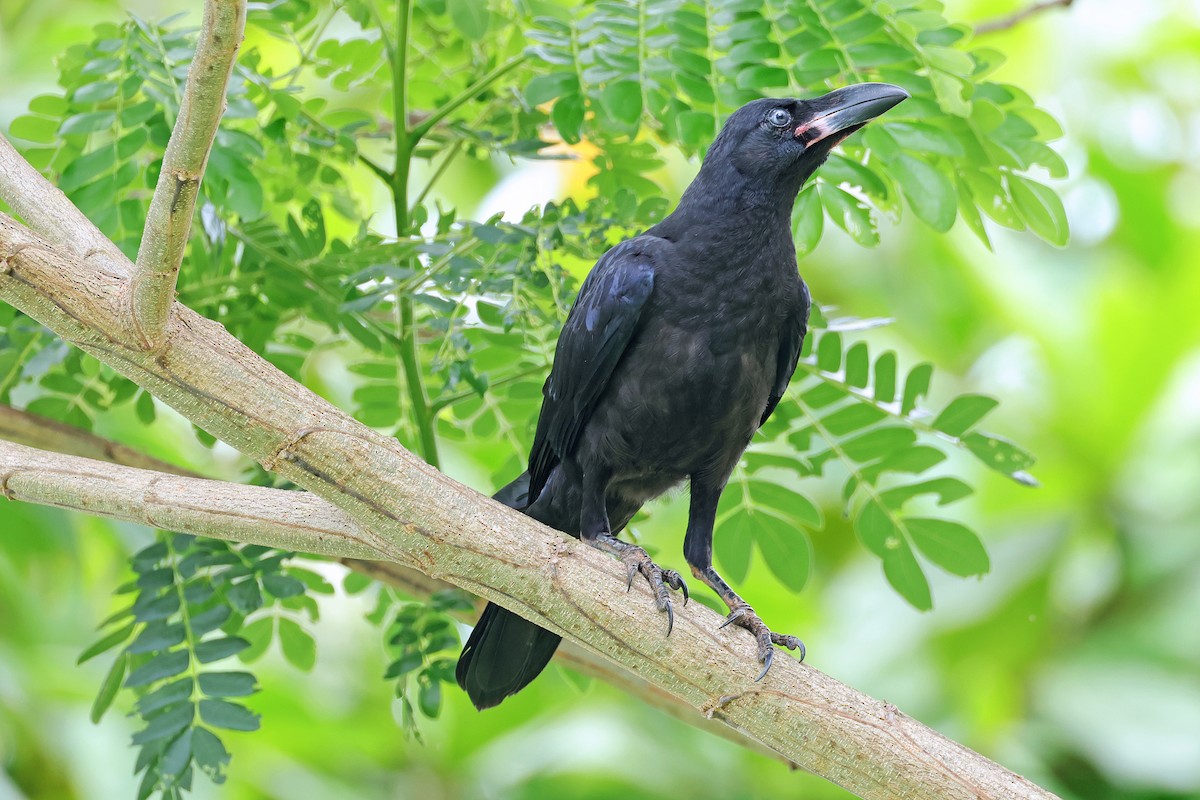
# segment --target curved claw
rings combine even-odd
[[[638,571],[637,565],[630,565],[628,570],[627,583],[627,592],[631,590],[633,580]]]
[[[666,604],[666,611],[668,615],[668,630],[666,635],[669,637],[673,629],[674,616],[673,615],[673,610],[671,602],[668,600]]]
[[[680,584],[679,588],[682,592],[684,599],[683,605],[686,607],[688,603],[690,598],[687,583],[681,577],[679,578]]]
[[[767,674],[773,662],[774,650],[772,649],[767,651],[764,659],[763,660],[764,665],[761,672],[755,680],[756,683],[761,681]]]
[[[744,616],[746,612],[745,606],[731,611],[722,624],[717,628],[720,630]]]

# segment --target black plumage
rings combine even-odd
[[[903,89],[885,84],[859,84],[813,99],[765,99],[751,102],[730,116],[675,211],[654,227],[606,252],[584,283],[558,341],[526,473],[498,493],[496,498],[540,521],[619,557],[628,567],[630,580],[639,572],[650,582],[660,609],[668,612],[668,634],[673,620],[670,589],[687,589],[678,573],[658,567],[641,548],[614,538],[645,502],[688,479],[692,496],[683,553],[694,575],[718,592],[731,609],[726,624],[735,623],[756,635],[765,676],[777,644],[804,652],[799,639],[773,633],[718,574],[712,566],[712,535],[719,495],[754,433],[776,408],[796,367],[809,316],[809,293],[797,270],[789,220],[797,193],[835,144],[907,97]],[[494,706],[529,683],[547,664],[561,638],[491,603],[467,642],[457,667],[457,679],[479,709]]]

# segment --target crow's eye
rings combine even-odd
[[[773,126],[782,128],[789,125],[791,121],[791,115],[785,110],[781,108],[774,108],[767,114],[767,121]]]

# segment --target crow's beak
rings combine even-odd
[[[900,87],[884,83],[863,83],[839,89],[823,96],[806,101],[810,114],[795,130],[795,136],[809,146],[833,137],[835,144],[909,97],[909,93]]]

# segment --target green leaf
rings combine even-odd
[[[424,662],[424,655],[416,649],[405,649],[401,656],[391,662],[387,668],[383,676],[385,680],[393,680],[406,675],[422,666]],[[394,636],[391,643],[396,643]]]
[[[76,134],[88,134],[112,128],[116,120],[115,111],[99,111],[76,114],[63,121],[58,131],[61,136]]]
[[[192,740],[194,729],[188,728],[168,745],[159,763],[159,771],[164,776],[180,776],[191,762],[192,754]]]
[[[132,635],[135,625],[132,621],[126,626],[111,633],[100,639],[85,649],[77,659],[77,664],[82,664],[98,655],[103,653],[124,642]]]
[[[990,561],[981,541],[976,534],[962,524],[946,520],[933,518],[908,518],[905,524],[916,547],[926,558],[951,573],[962,577],[986,574],[990,568]]]
[[[224,625],[231,615],[231,610],[229,606],[219,605],[190,617],[190,626],[194,637],[198,638]]]
[[[137,711],[142,717],[147,718],[157,711],[190,698],[193,692],[194,684],[192,677],[187,676],[165,684],[144,695],[137,701],[136,706]]]
[[[243,705],[219,699],[207,698],[199,701],[198,705],[200,717],[206,724],[219,728],[242,731],[254,731],[260,727],[260,716],[253,713]]]
[[[206,695],[217,697],[237,697],[251,695],[258,691],[257,680],[252,673],[238,671],[214,672],[202,673],[198,679],[200,691]]]
[[[120,687],[125,676],[129,658],[124,652],[118,654],[103,681],[91,708],[90,718],[93,723],[98,723],[112,703]]]
[[[435,681],[421,683],[418,695],[418,705],[424,715],[431,719],[435,719],[440,715],[442,701],[441,684]]]
[[[640,84],[631,80],[624,80],[611,83],[605,86],[600,95],[600,103],[612,119],[628,126],[636,128],[642,114],[642,93]]]
[[[966,155],[963,145],[955,136],[944,129],[930,124],[905,122],[889,122],[886,127],[888,132],[902,149],[918,153],[925,153],[946,156],[952,158],[962,158]]]
[[[479,41],[485,36],[489,27],[491,16],[486,3],[479,0],[445,0],[446,9],[455,26],[466,40]]]
[[[899,181],[902,192],[917,217],[938,232],[948,232],[952,226],[957,214],[957,193],[954,184],[949,177],[927,162],[907,154],[902,153],[888,163],[888,167]]]
[[[285,657],[289,662],[302,671],[309,671],[313,668],[316,658],[316,650],[315,641],[311,635],[292,619],[282,616],[279,620],[278,633],[282,650]]]
[[[885,575],[892,586],[912,605],[919,610],[926,611],[932,609],[932,600],[928,582],[908,543],[897,538],[895,547],[891,547],[883,554],[883,566]]]
[[[239,654],[239,659],[245,663],[250,663],[262,657],[270,646],[274,633],[274,618],[267,616],[256,620],[244,626],[239,632],[243,637],[250,642],[250,646]]]
[[[837,226],[841,228],[855,241],[865,247],[876,247],[880,240],[877,223],[869,207],[859,199],[842,189],[822,182],[819,186],[819,194],[827,213]]]
[[[360,572],[349,572],[345,577],[343,581],[343,588],[347,595],[355,595],[364,591],[374,583],[374,580],[369,576]]]
[[[252,576],[231,586],[226,592],[226,597],[232,606],[240,613],[246,615],[263,606],[263,599],[256,579]]]
[[[897,357],[895,351],[888,351],[876,358],[875,367],[874,398],[879,402],[890,403],[894,401],[897,375]],[[910,409],[905,409],[903,413],[907,414]]]
[[[744,508],[738,508],[718,524],[714,537],[715,554],[721,565],[722,571],[736,584],[744,581],[748,572],[755,526],[755,516]],[[738,491],[737,486],[726,491]]]
[[[190,661],[190,655],[187,649],[173,652],[163,653],[152,658],[144,664],[131,672],[126,680],[124,685],[129,688],[147,685],[179,674],[186,669]]]
[[[54,141],[57,135],[58,124],[56,120],[34,115],[23,115],[13,120],[9,130],[9,135],[15,138],[41,143],[48,143]]]
[[[705,112],[689,110],[680,112],[675,118],[676,133],[682,145],[691,150],[698,149],[710,139],[714,131],[714,121],[712,115]]]
[[[286,598],[304,594],[306,588],[304,583],[294,577],[277,573],[269,572],[262,575],[262,585],[265,590],[276,598]]]
[[[870,372],[870,362],[867,343],[860,341],[851,346],[846,352],[845,367],[846,381],[848,385],[858,388],[864,388],[868,385]]]
[[[579,88],[578,77],[572,72],[555,72],[549,74],[537,75],[528,82],[525,89],[525,96],[530,105],[538,106],[565,94],[579,94]]]
[[[172,591],[159,597],[149,593],[142,594],[132,607],[137,621],[146,623],[168,618],[179,610],[180,600],[176,592]]]
[[[195,653],[197,660],[201,663],[209,663],[233,656],[241,652],[250,646],[250,642],[243,638],[236,636],[229,636],[201,642],[195,646]]]
[[[898,426],[883,426],[840,443],[840,447],[847,457],[859,462],[867,461],[885,456],[897,450],[911,446],[916,440],[916,435],[911,429]]]
[[[967,394],[955,398],[936,418],[932,424],[933,428],[952,436],[960,436],[968,431],[993,409],[998,405],[998,401],[993,398],[982,395]]]
[[[820,510],[805,496],[781,484],[751,479],[744,484],[745,488],[754,504],[777,511],[780,517],[789,520],[796,520],[816,528],[823,526],[823,520]]]
[[[555,103],[551,111],[551,119],[564,141],[570,144],[578,143],[581,138],[581,130],[584,118],[585,109],[583,96],[579,94],[568,94],[560,97]]]
[[[868,468],[875,476],[889,471],[899,473],[920,474],[945,460],[945,454],[936,448],[924,445],[918,445],[892,454]]]
[[[1061,200],[1055,191],[1048,186],[1012,173],[1009,177],[1009,187],[1016,207],[1032,231],[1047,242],[1059,247],[1065,246],[1069,237],[1068,221]]]
[[[888,489],[881,494],[882,501],[891,508],[898,509],[909,499],[921,495],[933,494],[938,496],[938,505],[945,505],[968,496],[973,493],[973,489],[966,483],[956,478],[948,477],[942,477]]]
[[[900,534],[888,510],[869,497],[862,507],[855,521],[855,527],[864,546],[871,552],[878,556],[883,557],[899,538]]]
[[[804,531],[771,514],[760,513],[753,517],[757,525],[755,539],[768,567],[783,585],[797,592],[803,589],[809,577],[812,556],[810,542]]]
[[[887,416],[886,412],[876,406],[864,403],[855,403],[836,410],[822,419],[822,425],[830,433],[836,436],[844,435],[865,428]]]
[[[933,371],[932,364],[922,363],[912,369],[906,379],[903,395],[902,406],[902,413],[908,415],[914,410],[919,399],[928,393]]]
[[[225,749],[220,739],[211,732],[203,728],[195,728],[192,735],[192,753],[196,764],[214,783],[219,784],[224,782],[224,771],[230,761],[230,755]]]
[[[185,702],[176,706],[170,707],[153,716],[148,722],[147,726],[133,735],[132,740],[133,745],[141,745],[156,741],[173,737],[181,731],[191,725],[195,716],[195,706],[190,702]]]
[[[985,465],[1026,485],[1037,485],[1037,481],[1025,471],[1036,461],[1033,456],[1006,439],[976,432],[968,435],[962,439],[969,451]]]
[[[132,654],[139,654],[165,650],[183,642],[186,634],[183,624],[179,622],[169,624],[164,621],[157,621],[147,625],[133,642],[129,645],[128,651]]]
[[[813,252],[820,240],[823,232],[824,214],[815,184],[807,187],[799,193],[792,217],[793,233],[798,258]],[[705,117],[708,133],[712,130],[711,118]]]
[[[832,331],[826,331],[820,337],[817,343],[817,367],[826,372],[835,373],[839,370],[841,363],[842,350],[840,334]]]

